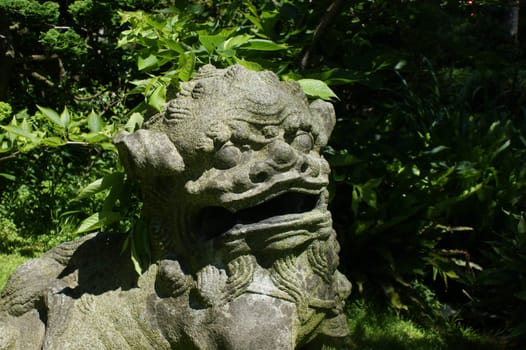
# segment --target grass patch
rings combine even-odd
[[[386,349],[393,350],[497,350],[502,349],[494,339],[480,335],[452,320],[443,319],[437,320],[436,325],[426,326],[420,325],[409,317],[404,317],[391,310],[378,308],[373,305],[369,305],[361,301],[355,301],[350,306],[348,310],[351,338],[354,344],[353,348],[363,350],[382,350]]]
[[[7,280],[11,274],[20,264],[29,259],[28,257],[23,256],[16,254],[10,254],[12,255],[4,254],[0,254],[0,291],[2,290]]]

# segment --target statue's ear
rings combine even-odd
[[[122,162],[128,173],[132,176],[143,177],[175,175],[184,171],[185,165],[183,159],[174,145],[170,140],[166,134],[160,132],[141,129],[131,134],[124,131],[117,134],[114,139],[114,142],[117,147]]]
[[[324,101],[320,99],[317,99],[310,104],[309,108],[312,114],[318,121],[320,129],[317,144],[321,146],[325,146],[326,145],[335,125],[336,121],[335,113],[333,105],[331,103]]]

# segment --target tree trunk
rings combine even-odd
[[[518,43],[519,23],[520,0],[508,0],[506,5],[508,10],[508,32],[511,38],[514,42]]]

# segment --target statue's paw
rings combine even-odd
[[[221,305],[224,299],[224,295],[227,279],[227,275],[225,270],[219,269],[211,265],[207,265],[198,272],[196,286],[199,293],[204,302],[209,306],[214,306]]]
[[[155,285],[156,290],[159,296],[163,297],[167,296],[174,297],[178,296],[185,292],[189,288],[190,284],[189,279],[182,270],[179,263],[174,260],[160,260]]]

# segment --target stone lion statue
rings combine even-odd
[[[249,71],[238,65],[221,70],[208,65],[200,69],[195,78],[181,85],[181,90],[175,99],[168,102],[162,112],[146,121],[142,129],[130,134],[123,132],[114,138],[127,173],[140,181],[144,200],[143,212],[154,261],[142,275],[137,274],[128,255],[120,252],[126,235],[97,233],[60,245],[38,258],[21,265],[10,278],[0,297],[0,349],[156,349],[321,349],[321,344],[346,337],[348,333],[343,307],[351,288],[349,281],[337,270],[339,248],[327,206],[329,165],[320,154],[320,148],[325,146],[335,123],[332,104],[319,100],[309,102],[297,83],[280,81],[274,73]]]

